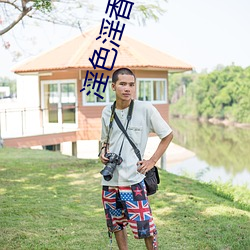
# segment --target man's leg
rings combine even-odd
[[[158,250],[158,246],[157,237],[155,234],[155,236],[151,236],[144,239],[145,240],[145,244],[147,248],[147,250]]]
[[[126,229],[125,227],[124,229],[119,231],[115,232],[115,235],[118,247],[119,247],[119,250],[128,250],[127,234]]]

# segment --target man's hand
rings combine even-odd
[[[158,161],[165,151],[170,143],[173,137],[173,132],[170,133],[170,134],[163,138],[161,140],[155,152],[149,160],[145,160],[141,161],[138,162],[138,167],[139,165],[138,172],[139,172],[145,175],[146,173],[154,167],[157,161]]]
[[[100,158],[101,162],[106,165],[108,163],[109,159],[104,156],[105,155],[104,151],[102,154],[101,152]]]
[[[101,162],[105,165],[108,163],[109,159],[104,156],[106,155],[104,154],[109,153],[108,146],[110,146],[106,143],[104,143],[99,154],[99,158]]]
[[[137,165],[139,166],[138,171],[139,172],[142,174],[146,175],[147,172],[153,168],[156,162],[152,159],[146,160],[143,159],[142,161],[138,161]]]

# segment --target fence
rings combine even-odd
[[[27,136],[39,135],[44,134],[64,132],[72,131],[76,129],[76,107],[64,107],[51,110],[53,109],[31,108],[10,108],[0,109],[0,138],[11,138]],[[57,111],[60,115],[61,119],[57,120],[55,118],[55,114]],[[53,122],[51,123],[48,122],[50,116],[52,116]],[[68,123],[63,123],[64,120]],[[69,118],[71,120],[69,123]]]

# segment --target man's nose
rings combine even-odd
[[[128,85],[125,86],[125,91],[128,91],[126,92],[130,91],[130,86]]]

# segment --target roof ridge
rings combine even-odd
[[[31,72],[35,72],[51,70],[70,69],[89,69],[93,66],[89,60],[89,58],[96,46],[103,46],[104,39],[96,40],[99,34],[99,27],[94,26],[83,33],[51,49],[39,54],[36,56],[20,64],[13,69],[14,73]],[[161,51],[141,41],[129,36],[125,35],[122,40],[118,49],[118,55],[115,67],[124,66],[146,68],[158,68],[166,70],[176,69],[185,71],[193,68],[192,66],[170,55],[166,52]],[[111,56],[107,59],[107,63],[112,63]],[[105,45],[110,49],[113,46],[109,43]]]
[[[28,58],[27,58],[20,62],[12,68],[12,71],[15,71],[16,68],[20,68],[18,67],[25,65],[23,64],[28,64],[28,63],[33,61],[34,60],[35,60],[40,57],[50,53],[51,52],[57,49],[62,46],[64,46],[64,45],[73,41],[78,37],[80,36],[78,35],[76,35],[71,38],[63,42],[57,44],[53,46],[47,50],[41,52],[34,56],[32,56]]]

